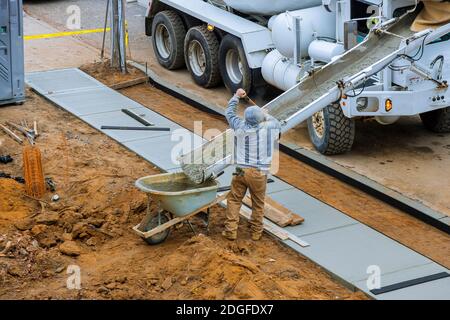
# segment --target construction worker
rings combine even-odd
[[[252,213],[250,224],[252,235],[252,239],[256,241],[261,238],[263,231],[263,223],[265,199],[267,179],[271,166],[274,150],[276,140],[279,138],[281,126],[279,121],[267,114],[259,106],[251,106],[246,109],[244,115],[244,120],[237,115],[237,107],[240,99],[246,98],[247,94],[243,89],[239,89],[229,102],[226,112],[226,117],[230,126],[234,131],[234,158],[236,166],[236,171],[232,180],[230,192],[227,199],[227,211],[226,216],[225,229],[222,234],[226,238],[230,240],[236,240],[241,206],[248,189],[250,192],[252,203]]]
[[[450,0],[422,0],[423,8],[417,16],[411,28],[412,31],[417,32],[430,28],[434,29],[444,25],[450,22]]]

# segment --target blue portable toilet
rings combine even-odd
[[[22,0],[0,0],[0,105],[15,103],[22,103],[25,99],[24,68],[24,55],[23,32],[23,19]]]

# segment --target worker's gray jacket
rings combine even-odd
[[[273,158],[274,150],[280,134],[281,126],[279,121],[270,115],[266,115],[266,121],[263,122],[256,126],[251,126],[243,119],[237,115],[237,107],[239,103],[239,98],[234,96],[229,102],[226,112],[226,117],[230,126],[234,131],[234,162],[240,167],[248,167],[257,168],[267,173],[269,172]]]

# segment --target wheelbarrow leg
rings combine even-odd
[[[186,221],[186,222],[189,226],[191,230],[194,234],[194,235],[198,235],[197,234],[194,228],[189,220]]]

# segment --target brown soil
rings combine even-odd
[[[277,176],[296,187],[384,234],[396,240],[445,266],[450,268],[450,236],[367,194],[338,180],[308,166],[285,154],[280,155],[280,169]],[[224,117],[206,113],[174,99],[168,95],[147,85],[140,85],[120,91],[131,98],[193,131],[193,121],[203,120],[203,131],[214,127],[222,131],[228,129]]]
[[[55,180],[59,202],[51,202],[52,193],[48,192],[41,203],[25,196],[23,185],[9,179],[0,179],[0,299],[171,299],[175,298],[200,299],[367,299],[364,294],[350,291],[334,280],[321,268],[266,235],[260,242],[250,242],[246,222],[241,222],[238,242],[227,242],[220,237],[225,209],[218,207],[213,208],[209,236],[193,235],[187,227],[173,231],[166,242],[158,246],[149,246],[132,232],[131,228],[142,219],[145,209],[145,196],[134,187],[134,181],[141,176],[159,173],[154,167],[69,114],[55,107],[30,91],[25,105],[0,108],[0,118],[18,122],[25,118],[29,121],[38,120],[41,133],[37,143],[42,152],[45,175]],[[1,165],[0,170],[16,176],[22,176],[21,146],[1,133],[0,138],[0,154],[11,154],[16,161],[7,165]],[[81,271],[81,290],[67,290],[66,283],[68,278],[67,269],[68,265],[78,265]],[[149,87],[139,87],[148,90],[166,105],[179,102]],[[204,233],[201,221],[194,221],[196,228]],[[119,77],[114,80],[124,81]]]
[[[110,86],[119,84],[139,78],[143,77],[145,75],[141,71],[131,66],[128,66],[128,73],[124,74],[118,71],[111,72],[110,60],[106,60],[103,62],[97,62],[90,64],[86,64],[82,65],[79,69],[87,73],[93,77],[102,81],[105,85]]]

